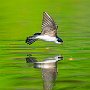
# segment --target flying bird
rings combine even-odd
[[[58,44],[60,44],[64,41],[62,39],[57,36],[57,31],[58,27],[52,18],[47,12],[43,12],[43,16],[42,25],[42,29],[41,33],[36,33],[32,36],[27,37],[26,42],[26,43],[30,45],[31,44],[35,42],[36,40],[40,39],[45,41],[54,42]]]

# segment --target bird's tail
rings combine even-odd
[[[26,38],[26,43],[30,45],[30,44],[34,43],[37,39],[36,40],[34,36],[30,36]]]
[[[36,41],[37,40],[36,37],[38,35],[40,35],[40,33],[36,33],[32,36],[30,36],[26,38],[26,43],[30,45]]]

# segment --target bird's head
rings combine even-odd
[[[54,43],[61,44],[63,43],[63,40],[61,38],[57,37],[57,41]]]

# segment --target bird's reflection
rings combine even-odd
[[[33,63],[35,69],[36,68],[41,68],[42,70],[43,84],[44,82],[43,86],[44,90],[52,90],[55,83],[56,78],[57,74],[57,62],[63,59],[64,58],[60,55],[57,56],[49,58],[46,58],[44,61],[40,62],[37,61],[36,58],[35,58],[31,56],[27,57],[26,60],[27,63]]]

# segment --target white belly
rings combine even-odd
[[[56,41],[56,37],[51,37],[47,35],[39,35],[41,36],[37,36],[36,38],[41,39],[47,41]]]

